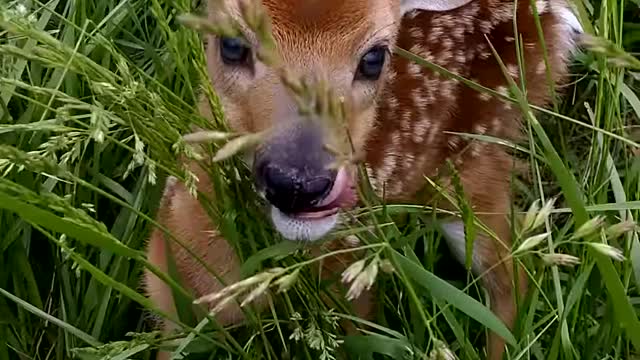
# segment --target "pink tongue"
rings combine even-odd
[[[323,207],[331,204],[335,202],[340,196],[348,187],[347,175],[345,169],[341,168],[338,173],[335,180],[331,191],[323,201],[315,207]]]
[[[303,212],[296,214],[296,217],[305,218],[320,218],[335,214],[343,203],[351,203],[353,195],[350,195],[349,183],[348,176],[344,168],[339,170],[331,191],[323,201],[316,206],[316,208],[320,208],[335,205],[325,210]]]

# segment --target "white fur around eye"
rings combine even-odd
[[[464,5],[465,5],[473,0],[402,0],[400,7],[401,11],[401,15],[414,10],[437,11],[449,11]]]

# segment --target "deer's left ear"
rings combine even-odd
[[[401,4],[400,7],[401,11],[401,15],[403,15],[410,11],[418,9],[418,10],[437,11],[447,11],[465,5],[473,0],[401,0]]]

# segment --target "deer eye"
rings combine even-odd
[[[220,46],[220,54],[222,59],[225,64],[230,65],[240,65],[247,64],[251,50],[240,38],[222,37],[219,42]]]
[[[385,62],[387,49],[382,46],[376,46],[371,48],[367,53],[363,55],[359,63],[356,76],[356,80],[369,80],[371,81],[378,80],[380,76]]]

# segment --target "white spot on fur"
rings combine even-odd
[[[451,150],[455,150],[457,149],[459,145],[460,139],[458,136],[451,136],[448,140],[448,145]]]
[[[475,128],[475,133],[482,135],[486,133],[487,129],[487,126],[484,124],[477,124]]]
[[[391,140],[389,145],[386,150],[385,157],[384,157],[382,166],[378,170],[376,174],[380,185],[385,183],[388,179],[395,169],[396,165],[396,158],[397,154],[394,153],[394,149],[400,149],[400,142],[401,138],[399,133],[396,132],[391,135]]]
[[[414,41],[416,42],[420,42],[423,41],[424,37],[424,33],[422,28],[418,27],[412,27],[409,31],[409,33]]]
[[[412,168],[414,163],[415,163],[415,156],[411,154],[406,154],[405,157],[403,167],[404,170],[408,170]]]
[[[412,118],[412,107],[408,107],[403,110],[401,118],[401,127],[403,131],[408,132],[409,132],[411,128]]]
[[[481,21],[479,25],[480,25],[481,32],[486,33],[490,33],[493,27],[492,23],[489,21],[484,20],[486,21]]]
[[[451,53],[454,46],[454,43],[452,39],[448,37],[446,37],[442,40],[441,44],[445,50],[443,51],[441,56],[448,59],[454,56]]]
[[[487,93],[479,92],[478,95],[479,98],[484,101],[489,101],[491,99],[491,95]]]
[[[518,78],[519,76],[519,68],[517,65],[513,64],[508,64],[507,67],[508,74],[513,78]]]
[[[424,117],[420,122],[416,124],[414,128],[413,141],[418,144],[420,144],[424,142],[424,137],[426,133],[427,133],[431,126],[431,121],[428,117]]]
[[[446,14],[439,14],[435,16],[434,15],[432,22],[433,26],[442,27],[446,27],[448,28],[454,26],[455,24],[454,18],[450,15]]]
[[[499,117],[494,117],[492,120],[491,125],[494,130],[499,130],[501,127],[501,122]]]
[[[538,14],[540,15],[544,13],[548,10],[547,7],[547,1],[543,0],[537,0],[535,4]]]
[[[456,98],[455,87],[456,89],[456,83],[448,79],[447,80],[443,80],[440,85],[440,94],[439,94],[444,100],[453,102]]]
[[[178,179],[174,176],[168,176],[166,180],[166,181],[162,196],[163,198],[166,197],[169,192],[171,192],[176,185],[178,181]]]
[[[544,74],[546,71],[546,65],[544,61],[540,61],[537,66],[536,69],[537,74]]]
[[[432,104],[435,103],[436,99],[436,91],[439,87],[440,85],[440,81],[434,76],[438,76],[436,75],[432,76],[426,76],[424,79],[424,84],[423,89],[426,93],[426,100],[428,104]]]
[[[418,63],[411,61],[408,65],[408,73],[414,77],[419,78],[422,71],[422,67]]]
[[[387,81],[391,82],[394,81],[397,75],[396,71],[392,70],[390,70],[387,75]]]
[[[428,40],[431,44],[432,43],[439,41],[444,35],[443,29],[440,27],[434,27],[430,29]]]
[[[501,3],[502,6],[495,7],[491,12],[492,14],[491,20],[493,26],[508,21],[512,21],[513,15],[513,5],[509,3]]]
[[[365,164],[365,169],[371,186],[376,194],[376,195],[381,196],[380,188],[381,190],[381,188],[379,180],[370,164]]]
[[[464,38],[464,33],[465,31],[464,27],[462,27],[456,26],[453,31],[453,37],[457,39],[458,40],[463,40]]]
[[[482,142],[475,141],[471,143],[470,148],[470,154],[472,158],[477,158],[481,153],[485,146],[485,144],[486,143]]]
[[[403,190],[404,188],[404,183],[401,181],[394,181],[396,182],[392,182],[392,187],[389,192],[389,193],[391,196],[395,196],[404,192]]]
[[[422,108],[427,105],[427,100],[425,96],[423,95],[422,91],[416,91],[412,93],[412,100],[416,107],[421,108]]]
[[[477,15],[480,10],[480,6],[478,1],[474,1],[468,6],[464,9],[459,12],[459,19],[461,19],[462,20],[464,24],[471,25],[473,22],[473,18]]]
[[[432,143],[434,142],[436,137],[440,135],[441,135],[440,130],[441,126],[440,122],[435,122],[429,129],[427,140],[428,143]]]

